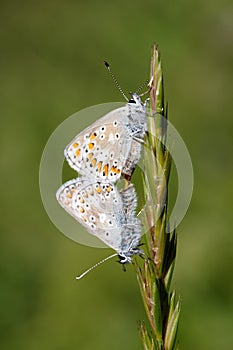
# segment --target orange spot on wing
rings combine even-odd
[[[80,156],[81,152],[81,150],[79,148],[76,152],[76,156]]]
[[[113,166],[111,168],[111,172],[115,173],[116,175],[117,168]]]
[[[94,143],[89,143],[88,145],[88,149],[91,150],[94,148]]]
[[[93,153],[89,153],[88,156],[88,157],[90,161],[93,157]]]
[[[80,207],[79,211],[81,212],[79,213],[84,213],[84,211],[85,211],[83,207]]]
[[[76,141],[73,145],[73,148],[77,148],[79,145]]]
[[[112,188],[113,187],[109,186],[108,185],[107,190],[108,193],[111,192]]]
[[[97,160],[95,158],[91,160],[91,162],[94,168],[96,166]]]
[[[100,172],[102,168],[102,162],[100,162],[97,164],[98,172]]]
[[[68,197],[71,198],[72,198],[72,194],[70,193],[68,193]]]
[[[104,171],[106,176],[108,176],[108,164],[103,167],[103,171]]]
[[[92,133],[90,137],[90,140],[94,140],[92,139],[96,138],[97,134],[96,136],[96,133]]]
[[[121,170],[120,169],[113,166],[111,168],[111,172],[113,172],[115,174],[120,174],[121,172]]]
[[[96,190],[97,193],[101,193],[101,188],[99,187],[97,187]]]

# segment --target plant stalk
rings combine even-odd
[[[167,208],[168,206],[168,187],[171,164],[171,159],[170,154],[166,148],[167,114],[167,106],[165,109],[163,79],[160,54],[156,45],[154,45],[152,51],[150,77],[150,99],[147,107],[148,121],[148,133],[145,139],[144,156],[144,170],[143,179],[145,206],[143,218],[143,225],[146,231],[145,238],[145,253],[147,257],[142,265],[140,261],[135,262],[137,277],[150,329],[148,330],[143,322],[139,322],[139,329],[143,345],[145,350],[170,350],[177,349],[177,335],[178,323],[181,305],[179,298],[176,297],[175,291],[170,291],[176,256],[177,238],[175,230],[167,234],[166,229],[169,225]]]

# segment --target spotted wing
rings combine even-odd
[[[122,225],[124,218],[123,205],[121,197],[116,187],[108,183],[89,183],[89,181],[82,178],[77,178],[66,183],[59,188],[57,192],[57,199],[60,205],[81,224],[86,228],[89,233],[97,237],[110,247],[119,252],[121,246],[122,228],[125,229]]]
[[[82,175],[88,176],[90,175],[98,180],[107,180],[113,183],[119,179],[126,163],[128,163],[129,156],[131,151],[133,139],[132,138],[132,127],[129,125],[128,120],[129,109],[127,105],[125,107],[119,108],[107,114],[103,117],[99,119],[75,137],[65,150],[65,156],[70,166]]]

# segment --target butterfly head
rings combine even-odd
[[[131,256],[129,256],[123,253],[119,253],[121,254],[118,254],[119,259],[119,263],[121,264],[125,264],[132,263],[132,259]]]
[[[118,256],[119,258],[119,263],[121,264],[125,264],[132,263],[132,256],[134,255],[138,255],[140,256],[146,253],[143,252],[143,250],[136,248],[133,249],[131,249],[126,252],[119,252]]]
[[[143,104],[140,97],[137,93],[130,93],[131,97],[128,102],[129,104],[133,104],[137,106],[143,106]]]

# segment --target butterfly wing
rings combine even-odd
[[[99,119],[75,137],[65,149],[65,156],[70,166],[82,175],[88,176],[89,175],[93,176],[98,180],[107,180],[113,183],[119,179],[122,172],[130,175],[140,156],[141,144],[133,139],[134,135],[138,136],[137,122],[135,125],[135,110],[129,104],[125,106],[112,111]],[[144,115],[141,111],[140,118],[146,120]],[[125,167],[126,172],[123,171]],[[144,133],[144,128],[142,133]]]
[[[117,189],[108,183],[90,183],[89,181],[82,178],[78,178],[67,182],[61,186],[57,193],[57,199],[60,205],[81,224],[86,228],[89,233],[97,237],[110,247],[117,251],[120,249],[121,243],[122,220],[123,210],[123,205],[121,197]]]

